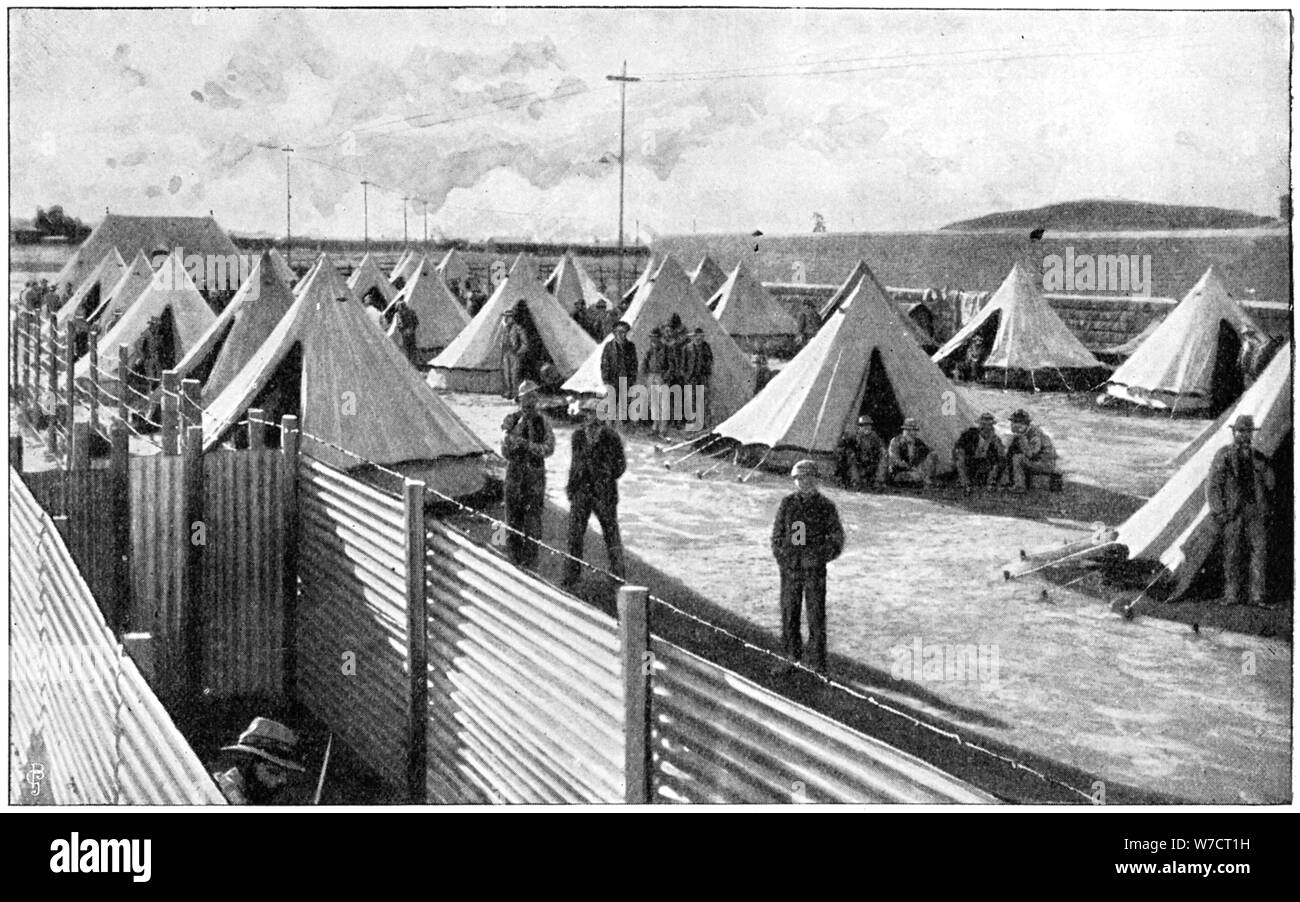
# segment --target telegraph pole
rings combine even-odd
[[[286,175],[286,262],[292,268],[292,243],[291,220],[291,192],[290,169],[290,154],[295,150],[287,144],[280,149],[285,153]]]
[[[423,238],[426,252],[427,252],[428,238],[427,209],[428,200],[421,199],[423,210],[424,232],[424,236]]]
[[[618,295],[616,303],[621,303],[624,289],[624,201],[625,179],[625,140],[626,118],[626,88],[628,83],[639,82],[640,78],[628,77],[627,72],[626,59],[623,63],[621,75],[606,75],[607,80],[620,83],[620,119],[619,188],[618,247]]]
[[[408,243],[407,217],[407,203],[410,199],[408,195],[402,198],[403,204],[403,247]]]
[[[367,253],[369,249],[368,228],[368,186],[370,183],[366,180],[362,180],[360,184],[363,186],[363,212],[364,234],[364,242],[365,250]]]

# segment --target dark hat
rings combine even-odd
[[[298,736],[293,730],[278,722],[267,718],[255,717],[248,727],[240,736],[235,745],[223,747],[222,751],[234,751],[248,754],[287,769],[305,773],[305,769],[299,761]]]
[[[680,327],[682,324],[682,322],[679,314],[673,313],[670,317],[668,323],[671,326],[676,327]]]
[[[1010,420],[1012,423],[1029,424],[1031,421],[1030,416],[1026,410],[1022,409],[1018,409],[1010,415]]]
[[[908,417],[903,420],[902,429],[905,430],[919,431],[920,427],[918,421],[912,417]]]
[[[1253,416],[1249,414],[1241,414],[1232,425],[1231,428],[1234,432],[1239,431],[1257,431]]]
[[[629,323],[625,321],[621,320],[614,325],[613,329],[616,331],[622,330],[623,331],[629,331],[631,327]]]
[[[607,307],[606,301],[602,298],[595,300],[594,306],[598,308],[603,308]]]
[[[649,333],[651,337],[662,337],[662,329],[656,326],[651,329],[650,333]]]
[[[705,334],[703,329],[700,327],[696,327],[691,334],[697,336],[702,336]]]
[[[996,421],[995,417],[991,413],[985,412],[978,417],[978,422],[981,424],[993,425]]]

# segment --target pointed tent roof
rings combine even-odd
[[[727,274],[715,260],[709,255],[705,254],[693,272],[689,274],[690,281],[702,298],[706,300],[712,297],[722,286],[727,280]]]
[[[1107,393],[1134,403],[1191,410],[1207,407],[1214,390],[1212,384],[1217,355],[1220,324],[1226,322],[1236,331],[1248,325],[1263,334],[1264,330],[1230,295],[1212,266],[1150,336],[1113,374],[1107,384]]]
[[[110,328],[130,305],[135,302],[148,286],[154,274],[150,261],[142,251],[138,251],[130,267],[123,272],[114,286],[102,296],[100,304],[91,314],[89,319]]]
[[[974,410],[893,316],[875,276],[861,280],[849,303],[841,306],[796,357],[780,371],[746,407],[714,429],[715,434],[749,445],[763,445],[774,449],[791,448],[814,453],[832,453],[847,426],[855,422],[862,405],[873,354],[877,351],[901,414],[917,419],[923,439],[943,460],[963,430],[975,423]],[[955,406],[948,412],[939,399],[952,398]]]
[[[859,259],[847,278],[820,309],[823,324],[835,310],[844,308],[856,294],[858,288],[863,281],[871,281],[875,290],[866,292],[865,296],[873,302],[883,304],[888,314],[899,321],[920,347],[933,346],[931,341],[920,329],[915,322],[879,281],[864,259]]]
[[[181,357],[200,339],[217,316],[197,289],[185,268],[180,248],[167,257],[152,277],[148,286],[111,329],[101,337],[98,347],[99,366],[112,378],[117,378],[118,346],[123,344],[134,347],[145,334],[151,318],[170,311],[175,333],[176,354]],[[88,378],[90,361],[88,354],[76,367],[76,378]]]
[[[609,300],[600,290],[592,278],[573,256],[571,251],[566,251],[545,283],[545,288],[552,293],[566,311],[572,311],[580,298],[587,307],[593,306],[597,301],[604,300],[609,305]]]
[[[1074,369],[1098,369],[1104,367],[1069,329],[1045,300],[1027,270],[1017,261],[1002,284],[979,312],[933,355],[933,360],[940,365],[963,350],[977,332],[995,315],[999,316],[996,333],[984,363],[985,367],[1029,372]]]
[[[457,370],[501,371],[502,319],[504,313],[522,299],[529,310],[547,352],[562,376],[570,376],[596,348],[593,339],[579,327],[537,280],[533,260],[521,253],[507,274],[476,316],[432,362],[434,369]]]
[[[471,321],[467,312],[452,294],[441,274],[427,257],[422,257],[416,266],[411,269],[405,286],[398,292],[394,292],[394,305],[397,299],[403,299],[415,312],[419,320],[416,335],[416,346],[420,348],[446,348]]]
[[[1192,443],[1193,452],[1185,457],[1186,461],[1154,496],[1119,527],[1117,541],[1128,547],[1129,558],[1160,562],[1172,573],[1180,592],[1187,588],[1209,554],[1217,538],[1217,530],[1210,518],[1205,495],[1205,486],[1216,453],[1233,442],[1230,423],[1243,414],[1253,415],[1258,431],[1254,439],[1254,446],[1269,456],[1277,451],[1292,429],[1291,407],[1292,399],[1291,346],[1289,342],[1277,354],[1259,378],[1226,414]]]
[[[267,252],[263,254],[244,283],[230,302],[203,335],[176,366],[183,378],[204,378],[203,397],[210,401],[234,378],[262,344],[290,308],[294,300],[293,293]]]
[[[347,284],[356,298],[361,299],[373,288],[378,288],[387,304],[396,297],[398,291],[383,274],[371,254],[367,253],[360,263],[347,280]]]
[[[449,283],[460,281],[469,278],[470,272],[468,264],[459,250],[453,248],[448,251],[437,265],[436,268],[444,280]]]
[[[340,281],[332,263],[323,258],[326,265],[318,268],[292,306],[234,380],[210,404],[204,414],[205,451],[219,443],[271,382],[296,345],[302,347],[299,412],[303,432],[332,443],[366,460],[386,466],[479,457],[489,450],[425,383],[389,338],[373,327],[358,303],[338,300]],[[359,461],[314,441],[310,447],[311,455],[337,467],[352,469]],[[339,402],[349,391],[355,403],[346,409]],[[448,489],[435,478],[434,485],[440,492]]]
[[[408,249],[399,260],[388,277],[390,284],[394,282],[400,277],[405,279],[411,266],[418,261],[419,257],[414,250]]]
[[[663,261],[652,253],[647,260],[646,265],[630,288],[624,292],[622,300],[630,303],[635,297],[637,293],[654,275]]]
[[[275,248],[271,248],[267,253],[281,280],[288,286],[292,286],[297,278],[297,274],[293,270],[283,255]]]
[[[180,249],[186,257],[191,254],[228,256],[238,254],[239,250],[212,217],[179,217],[131,216],[109,213],[95,228],[51,283],[59,287],[68,282],[79,286],[90,271],[112,247],[128,260],[141,250],[151,261],[159,251],[170,253]]]
[[[650,345],[649,336],[651,329],[661,326],[676,312],[688,333],[700,327],[714,354],[714,368],[711,382],[712,396],[710,403],[712,415],[716,418],[728,417],[745,405],[752,395],[754,368],[748,356],[722,328],[706,307],[676,259],[670,255],[664,259],[657,272],[641,288],[622,318],[632,326],[628,336],[643,357]],[[606,389],[600,374],[601,349],[614,338],[607,336],[563,387],[567,391],[581,394],[604,395]]]
[[[321,284],[329,286],[341,296],[346,296],[353,300],[357,300],[356,296],[348,286],[347,281],[341,276],[332,260],[325,253],[321,253],[306,275],[293,289],[294,296],[300,296],[309,282],[323,269],[329,269],[329,274]]]
[[[110,249],[56,313],[56,319],[59,325],[63,326],[80,315],[90,316],[99,307],[108,291],[116,285],[126,268],[125,263],[115,247]],[[99,290],[99,298],[90,309],[82,309],[88,307],[91,293],[97,286]]]
[[[723,284],[709,300],[708,305],[724,330],[734,336],[762,336],[795,335],[799,328],[793,319],[761,284],[741,260]]]
[[[830,316],[856,289],[859,283],[865,276],[870,275],[874,276],[865,261],[860,258],[844,281],[820,308],[820,315],[822,322],[826,321]]]

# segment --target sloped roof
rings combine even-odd
[[[985,368],[1026,371],[1078,369],[1095,369],[1104,367],[1069,329],[1045,300],[1028,271],[1017,261],[1001,285],[979,312],[933,355],[933,361],[941,364],[960,352],[993,316],[998,316],[997,330],[984,363]]]
[[[846,279],[821,308],[821,318],[824,323],[835,310],[843,308],[856,293],[861,281],[870,280],[877,290],[864,293],[872,302],[883,304],[890,315],[897,318],[919,346],[924,347],[931,341],[921,330],[915,322],[885,288],[864,260],[859,259]]]
[[[691,283],[703,299],[708,300],[718,291],[727,280],[727,274],[717,262],[709,255],[705,254],[695,269],[688,275]]]
[[[409,269],[406,284],[394,297],[393,304],[399,299],[404,299],[417,316],[416,346],[420,348],[445,348],[470,324],[471,318],[447,286],[442,275],[427,257],[422,257],[416,265]]]
[[[413,250],[408,249],[402,256],[389,275],[390,284],[394,282],[400,277],[405,279],[411,266],[419,260],[420,256]]]
[[[181,249],[183,257],[192,254],[228,256],[238,254],[239,250],[212,217],[181,217],[133,216],[109,213],[95,228],[51,283],[57,286],[70,282],[77,286],[112,247],[117,249],[124,259],[132,258],[141,250],[151,261],[159,251],[170,253]]]
[[[1218,347],[1220,324],[1226,322],[1235,332],[1248,325],[1263,335],[1265,331],[1230,295],[1211,266],[1197,283],[1142,344],[1113,374],[1107,384],[1107,393],[1134,403],[1190,409],[1206,406],[1213,393],[1213,378]]]
[[[701,327],[714,355],[710,405],[713,418],[727,417],[744,406],[751,396],[755,371],[749,357],[722,328],[706,307],[678,262],[671,255],[664,259],[656,273],[640,289],[622,319],[631,325],[629,336],[642,360],[650,347],[649,334],[652,329],[664,325],[674,313],[678,314],[687,332]],[[564,390],[580,394],[603,395],[607,392],[600,373],[601,348],[614,338],[610,335],[587,358],[579,369],[563,386]]]
[[[381,293],[385,302],[391,302],[397,295],[398,291],[383,274],[371,254],[367,253],[360,263],[347,280],[347,284],[356,298],[361,299],[373,288],[377,288]]]
[[[580,298],[587,307],[593,307],[597,301],[604,300],[608,306],[610,301],[600,290],[592,278],[570,252],[566,251],[545,283],[545,288],[551,292],[566,311],[572,311]]]
[[[847,426],[855,422],[861,408],[873,351],[877,351],[902,414],[917,419],[923,439],[943,460],[962,431],[975,423],[975,415],[968,403],[905,330],[873,276],[860,281],[856,290],[790,363],[780,370],[749,404],[714,430],[715,434],[749,445],[797,449],[817,453],[831,453]],[[947,410],[942,399],[952,399]]]
[[[203,385],[203,397],[210,401],[234,378],[267,338],[292,305],[294,298],[289,284],[284,280],[267,252],[261,256],[249,276],[226,307],[176,367],[183,378],[191,378],[208,364],[212,364]]]
[[[130,267],[124,270],[115,285],[101,297],[100,305],[91,314],[90,320],[111,327],[128,307],[135,302],[148,286],[154,274],[150,261],[143,252],[138,251]]]
[[[371,324],[361,306],[350,299],[339,301],[341,281],[329,257],[325,257],[290,309],[234,380],[211,402],[205,413],[205,450],[215,446],[244,415],[296,345],[301,347],[300,418],[302,431],[339,446],[368,461],[384,465],[481,455],[489,450],[429,388],[393,343]],[[311,443],[310,454],[334,466],[354,468],[358,461],[318,443]]]
[[[767,336],[794,335],[798,330],[797,324],[781,305],[758,281],[741,260],[736,266],[723,284],[709,300],[708,305],[724,330],[734,336]]]
[[[507,274],[475,317],[432,362],[433,369],[496,371],[501,370],[502,315],[522,299],[529,310],[542,342],[561,375],[568,377],[588,358],[595,347],[594,341],[537,281],[534,261],[520,253]]]
[[[202,338],[203,334],[216,319],[216,315],[190,279],[179,249],[166,258],[137,300],[127,308],[115,325],[101,337],[98,347],[99,366],[113,378],[117,378],[118,346],[125,345],[135,347],[147,331],[150,319],[170,310],[175,332],[175,347],[177,355],[181,357]],[[80,379],[89,377],[89,354],[76,365],[76,376]]]
[[[442,257],[436,268],[446,282],[458,282],[469,277],[470,273],[469,265],[459,250],[452,248]]]
[[[652,253],[647,259],[645,267],[636,278],[631,287],[624,292],[622,300],[630,303],[637,293],[654,275],[663,261]]]
[[[91,315],[99,306],[107,292],[119,281],[126,268],[125,262],[115,247],[108,251],[56,313],[56,321],[61,327],[81,314]],[[100,291],[100,299],[91,310],[81,310],[87,303],[88,296],[97,285]]]
[[[268,252],[271,261],[282,281],[287,285],[292,286],[297,278],[297,274],[293,270],[284,256],[275,248],[271,248]]]
[[[1130,559],[1150,560],[1164,565],[1173,575],[1179,590],[1185,589],[1201,567],[1217,539],[1217,529],[1210,517],[1205,495],[1205,487],[1215,454],[1233,442],[1230,424],[1241,414],[1253,415],[1257,429],[1253,445],[1265,454],[1274,455],[1292,429],[1291,406],[1292,402],[1291,345],[1289,341],[1276,355],[1257,381],[1246,390],[1234,406],[1192,443],[1195,449],[1184,463],[1155,495],[1118,528],[1118,541],[1128,547]]]

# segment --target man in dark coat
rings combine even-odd
[[[603,340],[610,332],[612,315],[604,299],[598,299],[592,308],[589,308],[585,322],[588,333],[598,342]]]
[[[785,655],[796,661],[804,660],[804,646],[800,628],[801,610],[806,611],[809,631],[807,665],[821,674],[827,673],[825,604],[826,590],[826,564],[841,554],[844,544],[844,532],[835,505],[818,491],[817,465],[812,460],[801,460],[791,470],[798,490],[783,499],[778,509],[771,534],[771,550],[780,567],[782,639]]]
[[[674,357],[672,349],[664,342],[661,327],[654,327],[650,333],[650,346],[645,355],[643,363],[642,382],[650,392],[649,405],[653,429],[660,435],[666,435],[672,413],[669,392],[670,378],[674,370]]]
[[[978,426],[969,427],[960,434],[953,450],[953,460],[962,490],[967,496],[972,492],[972,484],[978,484],[993,490],[1001,478],[1006,462],[1005,449],[995,430],[995,419],[991,413],[982,413],[978,420]]]
[[[1206,500],[1215,523],[1221,528],[1223,537],[1224,605],[1242,604],[1243,582],[1248,584],[1249,604],[1266,605],[1267,548],[1276,482],[1275,472],[1267,456],[1253,447],[1255,425],[1252,415],[1242,414],[1232,425],[1234,443],[1218,451],[1214,458],[1206,488]]]
[[[875,431],[872,417],[863,414],[858,419],[856,428],[843,434],[837,444],[836,452],[837,462],[836,474],[843,487],[853,490],[872,488],[884,482],[886,449],[883,441]]]
[[[227,800],[231,805],[286,804],[291,803],[291,785],[297,777],[305,773],[296,732],[277,721],[257,716],[234,744],[221,749],[225,756],[235,762],[230,769],[213,772],[212,777]]]
[[[601,355],[601,377],[604,384],[612,387],[616,392],[624,394],[637,382],[639,361],[636,345],[628,339],[630,325],[625,321],[620,321],[614,326],[613,336],[603,347]],[[621,395],[616,394],[613,400],[618,401]]]
[[[888,445],[885,472],[886,484],[918,484],[927,490],[931,485],[937,466],[937,461],[929,446],[921,439],[919,422],[910,416],[904,419],[901,433],[892,439]]]
[[[503,315],[502,364],[504,380],[504,393],[506,398],[514,398],[517,387],[524,378],[525,369],[531,349],[527,331],[519,321],[518,313],[514,310],[509,310]]]
[[[582,403],[584,422],[572,435],[571,463],[566,492],[570,501],[570,513],[568,530],[568,553],[571,557],[566,561],[563,585],[572,589],[579,577],[579,560],[583,558],[585,535],[591,515],[594,513],[603,533],[611,572],[621,578],[625,575],[623,552],[617,519],[618,480],[626,470],[626,462],[623,444],[617,433],[597,417],[597,405],[593,400]]]
[[[416,344],[416,337],[419,324],[419,318],[415,311],[408,304],[404,296],[399,296],[392,306],[391,317],[390,335],[395,337],[398,345],[408,360],[413,366],[418,365],[418,354]]]
[[[682,350],[683,398],[686,392],[698,390],[699,406],[696,412],[697,424],[700,428],[706,428],[711,425],[711,381],[714,365],[714,355],[711,347],[705,338],[703,328],[696,327]]]
[[[543,415],[537,409],[537,384],[526,380],[518,386],[519,409],[506,417],[502,426],[504,434],[502,454],[507,463],[504,488],[506,523],[512,530],[506,539],[511,560],[519,566],[529,569],[535,569],[540,549],[537,543],[542,534],[542,518],[545,500],[545,459],[554,452],[555,442],[553,431]]]

